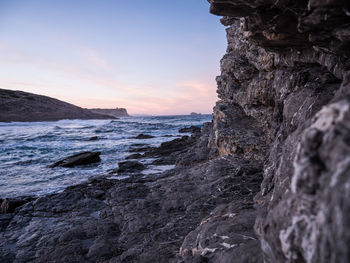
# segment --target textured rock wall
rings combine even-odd
[[[271,0],[210,0],[212,14],[224,16],[221,21],[227,28],[228,49],[221,61],[221,75],[217,77],[219,101],[214,109],[214,134],[212,142],[218,149],[220,155],[232,155],[264,162],[263,173],[264,177],[260,191],[255,198],[258,214],[255,224],[255,230],[259,237],[265,262],[346,262],[350,260],[350,162],[350,2],[338,0],[311,0],[307,1]]]

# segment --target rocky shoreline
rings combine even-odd
[[[91,178],[90,182],[70,187],[63,192],[42,197],[10,210],[11,213],[1,214],[0,253],[2,262],[218,262],[257,262],[326,263],[349,262],[350,168],[350,64],[349,60],[350,34],[350,5],[344,1],[260,1],[210,0],[212,13],[225,16],[221,21],[227,28],[228,49],[221,62],[221,75],[217,77],[219,99],[213,111],[213,123],[205,124],[200,132],[165,143],[159,148],[144,147],[132,149],[129,160],[154,156],[156,164],[175,164],[175,168],[161,173],[142,176],[137,171],[122,181],[105,177]]]
[[[253,226],[256,212],[253,207],[253,197],[258,192],[261,179],[261,165],[230,156],[218,157],[206,147],[211,131],[211,124],[207,123],[200,134],[196,128],[192,135],[164,143],[158,148],[150,148],[143,153],[143,157],[157,157],[155,164],[176,164],[175,168],[161,173],[142,176],[137,170],[120,170],[118,175],[125,173],[131,177],[123,180],[110,179],[110,175],[92,178],[86,183],[69,187],[63,192],[20,203],[18,207],[0,215],[1,229],[0,242],[2,262],[165,262],[171,262],[200,260],[209,254],[213,255],[212,260],[228,261],[232,255],[229,251],[239,242],[239,249],[234,250],[238,257],[247,258],[246,250],[255,251],[257,261],[261,257],[258,247],[259,242],[253,231]],[[185,152],[191,155],[190,159],[186,158]],[[232,226],[232,220],[237,223]]]

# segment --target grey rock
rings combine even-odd
[[[135,137],[133,138],[136,139],[145,139],[156,138],[154,136],[146,134],[140,134]]]
[[[136,154],[132,154],[128,156],[125,158],[126,160],[133,159],[138,159],[143,157],[143,155],[139,153],[134,153]]]
[[[119,167],[117,171],[119,173],[129,173],[134,172],[141,171],[147,168],[142,163],[135,161],[123,161],[125,162],[120,162],[118,163],[118,167]]]
[[[73,167],[77,166],[90,164],[99,162],[101,161],[100,156],[101,152],[84,152],[66,158],[59,161],[49,166],[50,168],[59,167]]]
[[[348,190],[337,184],[339,179],[346,186],[350,174],[345,172],[349,155],[345,138],[349,124],[346,107],[349,103],[349,47],[350,43],[347,37],[350,31],[349,3],[342,1],[262,1],[210,0],[212,13],[225,16],[221,21],[227,28],[228,49],[221,62],[221,74],[217,79],[219,100],[213,114],[213,142],[217,147],[220,155],[232,154],[264,162],[263,172],[264,176],[260,191],[255,197],[257,212],[255,230],[259,238],[265,262],[349,262],[349,246],[345,245],[349,237],[348,232],[350,225],[343,220],[349,216],[349,211],[343,200],[348,194]],[[253,255],[248,260],[255,262]]]
[[[197,126],[192,126],[184,128],[183,128],[179,130],[179,133],[199,133],[201,130],[201,128]]]

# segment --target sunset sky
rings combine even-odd
[[[193,111],[210,114],[216,100],[216,87],[215,78],[219,73],[219,61],[226,49],[225,29],[219,22],[219,18],[209,14],[209,3],[205,0],[136,0],[130,1],[116,0],[0,0],[0,88],[25,91],[54,97],[86,108],[97,107],[109,108],[124,107],[132,114],[188,114]]]

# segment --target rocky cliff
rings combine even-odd
[[[104,119],[115,118],[110,116],[95,113],[77,106],[52,98],[45,96],[19,91],[0,89],[0,122],[21,121],[55,121],[65,119]]]
[[[348,202],[350,194],[350,145],[349,141],[350,127],[350,2],[337,0],[281,1],[257,0],[240,1],[235,0],[210,0],[212,14],[224,16],[221,21],[227,28],[228,49],[221,61],[221,74],[217,79],[219,100],[214,110],[214,142],[221,155],[233,155],[263,163],[263,180],[260,191],[255,197],[255,203],[258,210],[255,228],[259,238],[265,262],[350,262],[350,203]]]
[[[108,115],[114,117],[118,118],[119,117],[127,117],[130,115],[126,112],[128,111],[124,108],[106,109],[94,108],[89,110],[91,111],[98,114]]]

